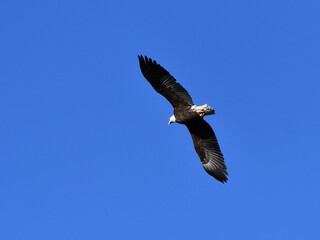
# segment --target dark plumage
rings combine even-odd
[[[214,132],[211,126],[202,118],[206,115],[214,114],[214,110],[206,104],[201,106],[194,105],[191,97],[187,91],[182,87],[171,74],[155,61],[150,58],[139,55],[138,57],[142,74],[158,93],[162,95],[170,102],[174,109],[174,114],[170,119],[169,123],[174,122],[186,125],[192,137],[195,149],[200,159],[203,166],[207,173],[223,183],[228,180],[227,176],[228,174],[223,155],[221,151]]]

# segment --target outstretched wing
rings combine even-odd
[[[177,83],[175,78],[166,70],[160,65],[155,61],[150,58],[138,55],[141,70],[144,76],[157,92],[164,96],[171,104],[175,108],[178,106],[192,106],[193,102],[191,97],[185,89],[178,83]]]
[[[228,181],[227,175],[228,175],[226,166],[224,162],[224,158],[219,146],[215,133],[211,127],[203,118],[198,117],[186,123],[186,125],[192,137],[195,149],[200,159],[203,166],[207,173],[223,183]]]

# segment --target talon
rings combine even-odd
[[[205,111],[201,109],[197,110],[196,111],[200,117],[203,117],[205,115]]]

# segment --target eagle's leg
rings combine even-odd
[[[193,105],[191,108],[191,110],[195,112],[201,117],[205,116],[206,115],[210,115],[215,113],[214,109],[209,106],[208,104],[206,104],[199,106]]]
[[[203,117],[205,114],[204,110],[200,109],[196,110],[196,111],[200,117]]]

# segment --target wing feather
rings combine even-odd
[[[191,97],[187,91],[178,83],[177,83],[175,78],[166,70],[160,65],[155,61],[150,58],[139,55],[138,57],[139,59],[140,68],[144,76],[147,80],[157,92],[164,96],[171,104],[174,108],[180,106],[192,106],[193,102]]]
[[[215,134],[213,130],[209,124],[202,118],[198,117],[186,123],[186,125],[192,137],[195,149],[200,159],[203,166],[207,173],[223,183],[228,181],[227,175],[228,176],[227,168],[225,164],[223,155],[221,151]]]

